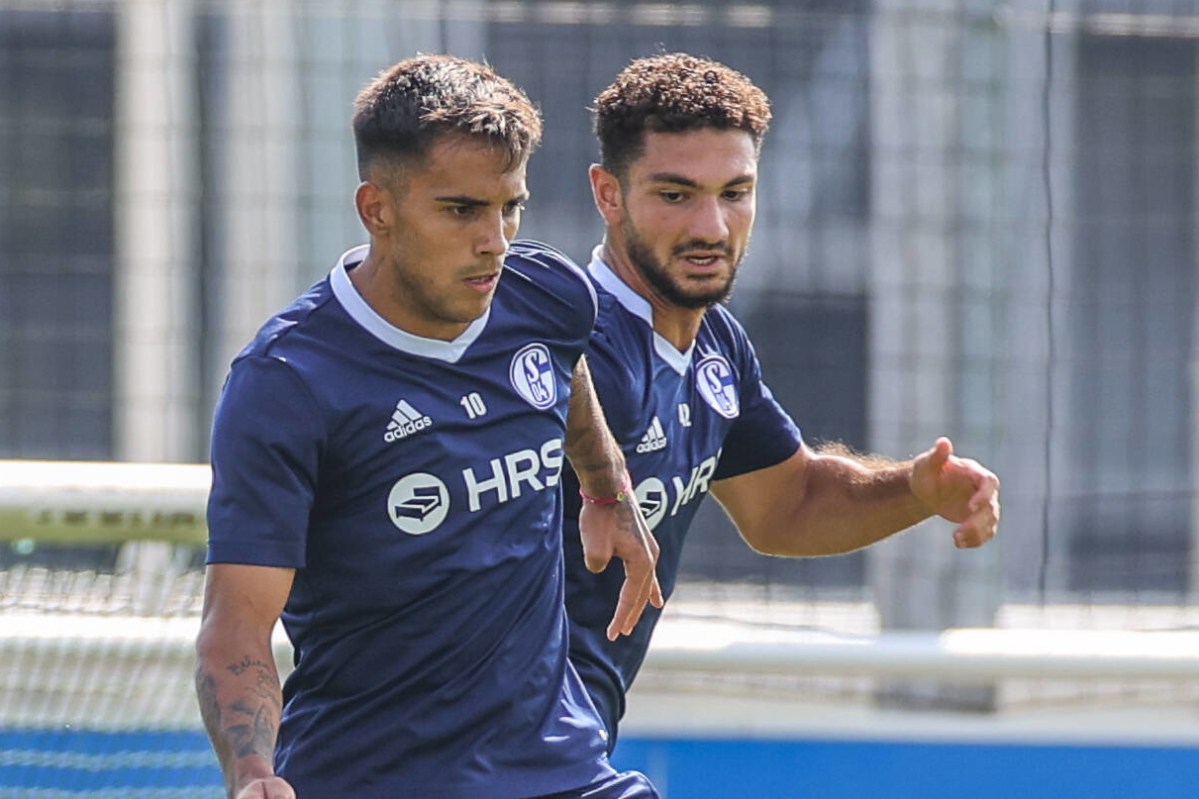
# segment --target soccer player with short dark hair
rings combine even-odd
[[[601,405],[627,459],[637,498],[659,544],[658,578],[667,599],[675,585],[684,538],[703,497],[712,492],[752,548],[771,555],[810,556],[844,553],[864,547],[936,514],[957,523],[954,540],[958,547],[977,547],[994,537],[999,517],[998,478],[975,461],[958,458],[945,437],[911,461],[895,462],[834,446],[813,451],[763,382],[759,361],[742,326],[724,306],[747,247],[754,222],[759,152],[771,118],[768,97],[743,74],[710,60],[676,52],[632,61],[594,101],[594,114],[602,162],[590,168],[590,182],[606,233],[587,270],[598,288],[600,311],[587,355]],[[612,748],[628,691],[645,657],[659,612],[650,608],[630,636],[611,642],[604,634],[604,609],[621,586],[617,569],[594,575],[582,566],[576,521],[580,507],[569,472],[565,477],[567,602],[571,625],[571,657],[604,719]]]
[[[404,60],[375,79],[357,98],[354,122],[361,180],[355,202],[371,243],[347,252],[328,275],[265,325],[232,364],[214,419],[207,578],[196,678],[202,713],[224,771],[229,796],[241,799],[530,798],[649,799],[658,795],[642,774],[617,774],[607,762],[603,727],[569,661],[563,596],[560,473],[567,458],[595,501],[583,522],[591,558],[599,565],[620,556],[629,576],[607,627],[612,636],[631,631],[647,601],[661,603],[653,569],[656,547],[634,505],[612,501],[627,487],[623,458],[602,425],[582,356],[596,312],[595,291],[580,269],[550,247],[514,242],[526,194],[526,163],[542,132],[539,115],[521,91],[484,65],[442,55]],[[280,617],[295,648],[295,668],[282,690],[272,657],[271,631]]]

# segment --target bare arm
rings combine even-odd
[[[295,793],[283,779],[274,776],[273,757],[282,707],[282,693],[271,645],[271,634],[289,594],[294,576],[294,570],[231,564],[215,564],[208,567],[201,627],[197,642],[196,687],[201,714],[224,773],[229,799],[295,799]]]
[[[623,454],[608,427],[597,398],[585,358],[580,358],[572,379],[572,390],[567,422],[565,453],[579,479],[582,490],[591,497],[622,497],[621,501],[603,505],[584,503],[580,513],[579,526],[587,569],[596,573],[604,571],[614,555],[623,561],[626,577],[612,621],[607,630],[608,639],[614,640],[621,634],[630,634],[639,620],[647,602],[661,608],[663,600],[655,569],[659,548],[632,495]]]
[[[951,441],[941,437],[931,449],[908,461],[894,462],[872,456],[858,456],[843,448],[832,447],[816,452],[804,446],[782,464],[713,483],[712,490],[752,548],[764,553],[789,556],[835,555],[865,547],[937,514],[957,524],[953,539],[959,548],[979,547],[994,537],[1000,514],[998,478],[975,461],[954,456]]]

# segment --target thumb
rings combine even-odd
[[[928,460],[929,464],[934,470],[939,471],[948,461],[953,454],[953,444],[949,438],[942,436],[937,439],[928,454]]]
[[[579,516],[579,529],[582,545],[585,567],[592,573],[600,573],[606,570],[613,555],[613,548],[609,537],[601,532],[602,528],[596,519],[588,519],[592,514],[592,509],[588,506],[584,506]]]
[[[590,572],[598,574],[605,571],[611,559],[611,553],[600,551],[596,548],[588,545],[586,541],[584,543],[584,561],[586,567]]]

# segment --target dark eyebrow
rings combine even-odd
[[[693,180],[677,173],[659,172],[650,175],[651,181],[657,183],[668,183],[693,188],[698,188],[698,184]],[[737,177],[727,182],[722,188],[728,188],[744,184],[753,183],[755,179],[754,176],[746,174]]]
[[[438,202],[469,207],[484,207],[490,205],[489,201],[468,196],[441,196],[434,199]],[[508,200],[503,203],[506,205],[513,202],[519,203],[526,202],[529,198],[529,193],[523,193]]]
[[[441,196],[435,198],[437,202],[466,206],[477,207],[489,205],[487,201],[467,196]]]

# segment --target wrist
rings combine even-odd
[[[259,754],[255,753],[241,756],[234,765],[233,795],[236,796],[248,786],[256,782],[272,779],[275,775],[272,761]]]
[[[579,492],[581,498],[585,504],[604,506],[621,504],[629,501],[633,494],[631,479],[626,470],[619,480],[615,489],[607,492],[591,494],[580,485]]]
[[[927,517],[935,514],[935,498],[931,499],[925,496],[929,488],[927,482],[917,470],[915,462],[907,464],[905,484],[916,510]]]

